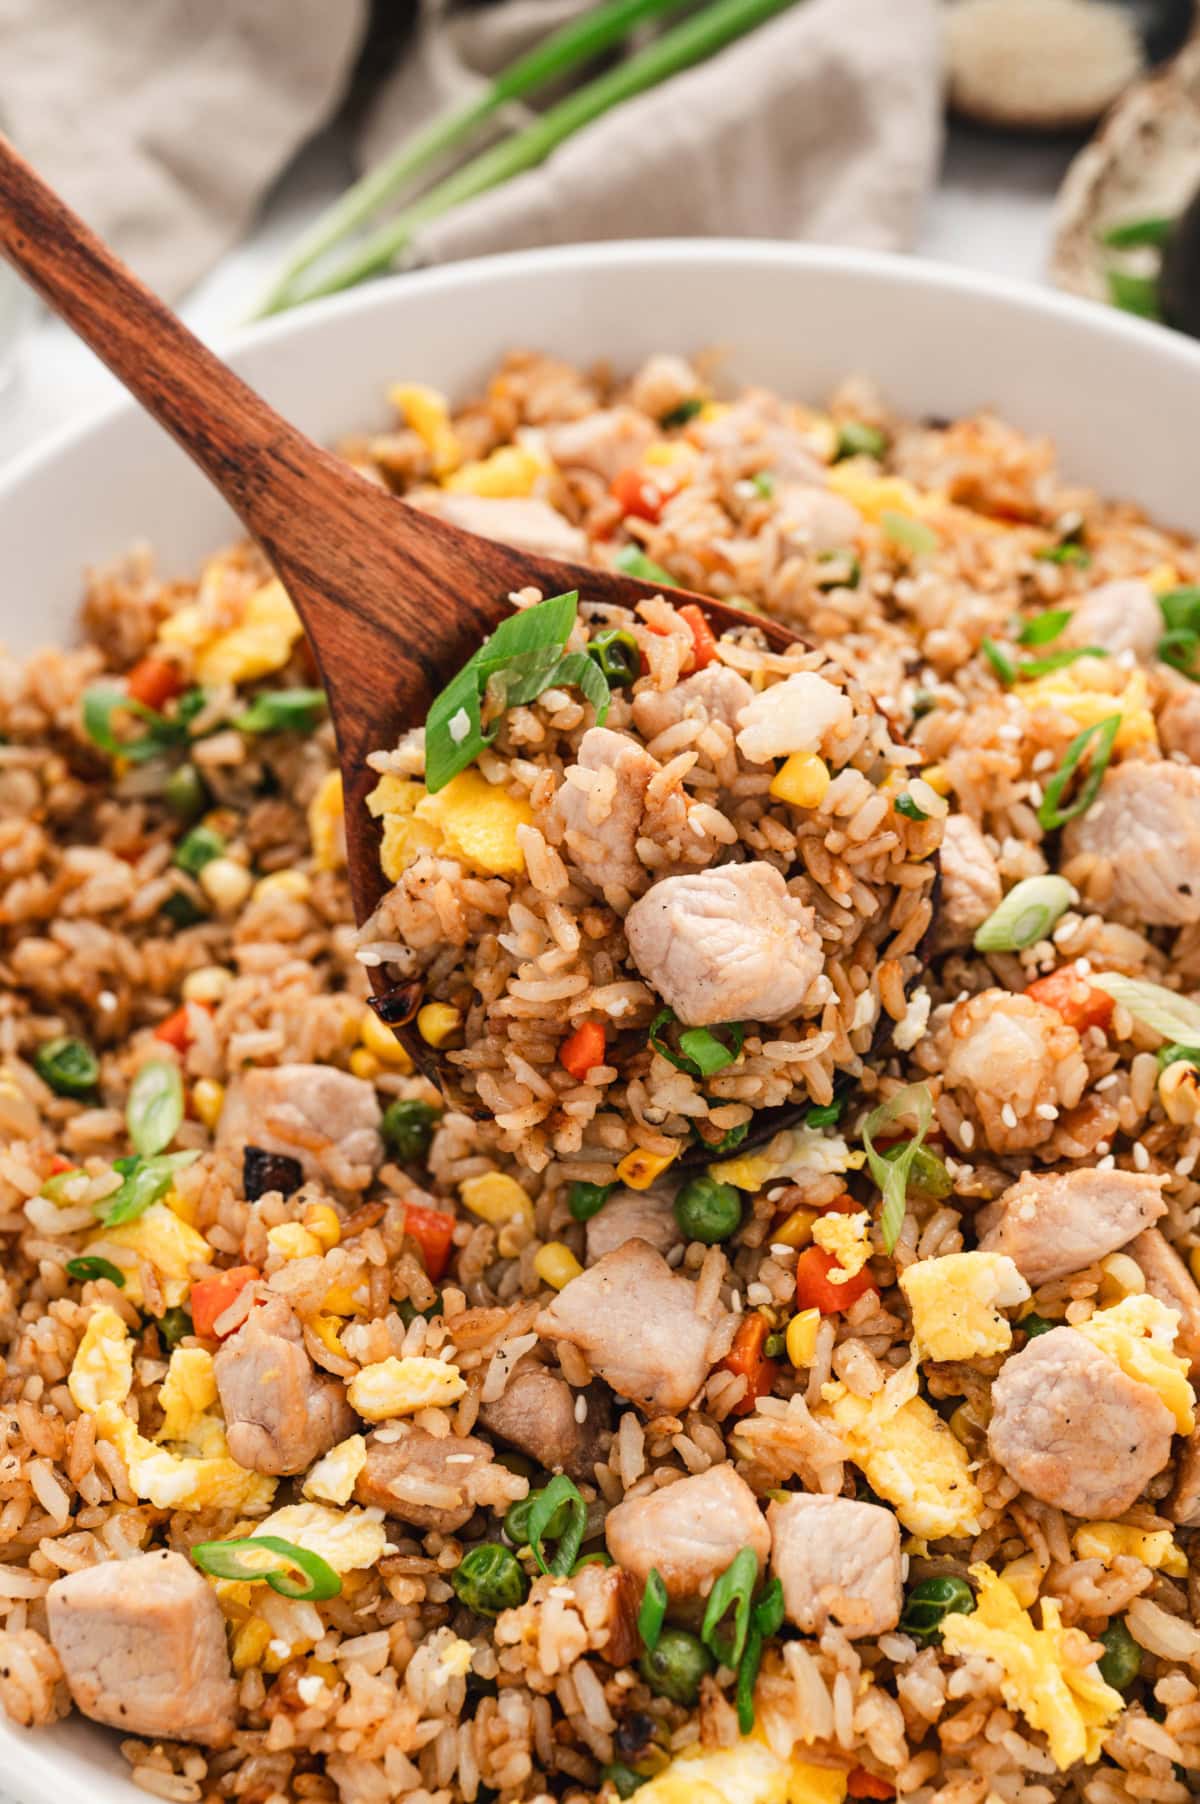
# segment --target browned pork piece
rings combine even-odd
[[[1106,583],[1087,593],[1076,605],[1058,643],[1069,647],[1100,646],[1114,655],[1130,650],[1142,662],[1152,660],[1164,630],[1163,616],[1157,600],[1147,583],[1138,579],[1121,579]]]
[[[488,497],[440,490],[436,495],[422,496],[419,504],[455,526],[534,554],[577,561],[587,556],[587,536],[544,500],[534,497]]]
[[[737,1020],[777,1022],[801,1010],[823,965],[823,951],[811,909],[791,895],[778,870],[762,860],[660,879],[630,910],[625,921],[631,959],[647,982],[689,1027]]]
[[[922,1051],[928,1068],[938,1069],[966,1112],[977,1114],[989,1149],[1002,1155],[1043,1145],[1054,1134],[1058,1111],[1076,1106],[1087,1084],[1088,1072],[1077,1031],[1056,1011],[1029,997],[992,987],[956,1005]]]
[[[528,1455],[549,1472],[564,1471],[574,1479],[592,1479],[595,1462],[600,1458],[602,1437],[609,1425],[610,1411],[607,1397],[600,1386],[589,1386],[586,1391],[574,1392],[561,1376],[531,1356],[518,1361],[500,1397],[481,1406],[480,1421],[484,1428]],[[577,1418],[577,1403],[585,1410],[582,1421]]]
[[[581,1349],[594,1371],[619,1393],[653,1414],[683,1410],[704,1382],[709,1368],[707,1348],[715,1323],[696,1313],[696,1285],[673,1272],[661,1255],[643,1241],[635,1239],[625,1243],[567,1284],[536,1322],[539,1333],[548,1338],[567,1340]]]
[[[1181,1527],[1200,1527],[1200,1429],[1183,1441],[1179,1458],[1175,1486],[1166,1509],[1168,1517]]]
[[[636,1238],[643,1240],[664,1255],[683,1238],[673,1213],[673,1192],[659,1189],[640,1191],[619,1188],[608,1197],[600,1211],[589,1220],[586,1231],[587,1264],[591,1265],[629,1240]]]
[[[885,1507],[841,1497],[797,1493],[771,1505],[767,1513],[772,1541],[772,1571],[781,1581],[787,1618],[805,1634],[820,1634],[832,1620],[852,1638],[882,1633],[897,1626],[903,1601],[900,1532],[897,1517]]]
[[[971,944],[974,934],[1002,900],[1003,888],[997,863],[983,835],[973,821],[965,814],[951,814],[945,821],[941,857],[941,887],[936,933],[937,948],[965,947]]]
[[[193,1565],[179,1553],[162,1550],[85,1568],[53,1581],[45,1598],[50,1634],[74,1702],[85,1715],[129,1734],[223,1746],[232,1738],[237,1698],[227,1649],[224,1620],[214,1592]]]
[[[641,827],[647,785],[660,766],[630,736],[594,726],[585,733],[578,749],[576,766],[568,766],[553,802],[553,812],[562,829],[566,853],[589,880],[601,891],[612,885],[632,894],[641,891],[650,880],[650,873],[637,857],[636,846]]]
[[[1189,764],[1200,765],[1200,687],[1185,678],[1178,678],[1171,682],[1166,698],[1158,711],[1156,722],[1162,748],[1165,753],[1181,755]]]
[[[746,679],[723,664],[712,663],[666,691],[645,690],[634,697],[632,711],[635,727],[649,741],[686,718],[706,724],[716,721],[731,730],[735,728],[741,710],[754,700],[754,692]]]
[[[1162,1233],[1154,1228],[1148,1228],[1128,1246],[1128,1252],[1141,1268],[1150,1294],[1179,1315],[1180,1323],[1174,1350],[1189,1360],[1192,1380],[1200,1379],[1200,1293],[1186,1265]]]
[[[980,1249],[1009,1255],[1030,1285],[1037,1286],[1072,1274],[1126,1245],[1165,1213],[1161,1176],[1120,1170],[1079,1169],[1060,1173],[1027,1173],[975,1217]]]
[[[304,1470],[354,1430],[356,1420],[340,1380],[318,1373],[306,1349],[300,1325],[285,1298],[275,1297],[253,1308],[243,1325],[224,1342],[214,1359],[214,1374],[226,1423],[230,1454],[242,1467],[268,1475],[296,1474]]]
[[[584,469],[600,477],[607,486],[623,471],[638,463],[657,435],[652,422],[643,414],[628,406],[617,406],[594,412],[579,419],[549,426],[545,434],[546,446],[553,461],[565,469]]]
[[[1200,921],[1200,768],[1169,761],[1127,761],[1106,771],[1094,806],[1067,824],[1063,837],[1063,869],[1068,876],[1075,861],[1088,861],[1078,867],[1076,878],[1086,897],[1116,918],[1126,918],[1136,925],[1186,926]]]
[[[229,1085],[219,1120],[218,1145],[239,1149],[248,1144],[298,1159],[306,1177],[346,1190],[365,1189],[382,1160],[384,1149],[380,1132],[381,1112],[373,1084],[329,1065],[292,1064],[246,1070]]]
[[[1008,1359],[993,1386],[988,1443],[992,1456],[1030,1495],[1085,1520],[1113,1518],[1130,1508],[1147,1484],[1168,1463],[1176,1419],[1151,1388],[1130,1378],[1093,1343],[1070,1327],[1058,1327],[1030,1341],[1022,1351]]]
[[[652,1567],[657,1568],[671,1597],[680,1598],[704,1593],[744,1546],[755,1552],[760,1574],[771,1548],[771,1536],[754,1493],[730,1465],[723,1463],[697,1475],[685,1477],[646,1495],[628,1499],[609,1512],[605,1524],[607,1548],[618,1565],[645,1581]]]
[[[481,1478],[495,1457],[491,1445],[477,1437],[437,1436],[409,1424],[402,1429],[389,1427],[381,1440],[378,1432],[367,1436],[366,1461],[356,1483],[354,1497],[360,1504],[382,1508],[387,1514],[423,1530],[450,1534],[462,1527],[477,1506]]]

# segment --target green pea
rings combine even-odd
[[[599,667],[611,687],[623,687],[632,685],[641,673],[640,654],[635,636],[627,630],[613,629],[593,636],[587,645],[587,653]]]
[[[163,789],[163,800],[169,811],[183,823],[189,823],[203,813],[209,802],[207,787],[194,764],[185,762],[172,772]]]
[[[182,891],[177,891],[167,898],[161,906],[160,913],[177,928],[182,930],[198,924],[208,918],[205,910],[201,907],[187,894]]]
[[[37,1049],[34,1056],[34,1065],[37,1072],[57,1095],[75,1098],[86,1097],[96,1088],[100,1074],[99,1062],[92,1050],[80,1039],[63,1036],[46,1042]]]
[[[835,462],[852,456],[867,455],[877,459],[883,457],[887,448],[887,439],[882,431],[864,422],[851,420],[843,422],[839,425],[834,457]]]
[[[442,1110],[424,1101],[398,1099],[390,1103],[384,1113],[381,1128],[385,1143],[399,1160],[409,1162],[422,1158],[428,1151],[435,1123],[441,1118]]]
[[[190,1314],[184,1307],[174,1307],[166,1310],[161,1318],[156,1321],[160,1337],[169,1348],[174,1348],[184,1337],[194,1334],[194,1324]]]
[[[176,866],[195,878],[206,866],[225,851],[226,841],[222,835],[203,825],[199,825],[192,828],[177,844],[173,861]]]
[[[663,1630],[654,1649],[644,1651],[638,1668],[652,1691],[686,1707],[694,1706],[698,1698],[701,1679],[714,1669],[713,1657],[698,1637],[682,1629],[668,1628]]]
[[[674,1203],[674,1214],[681,1231],[688,1239],[712,1245],[727,1239],[738,1229],[742,1218],[742,1205],[738,1192],[733,1186],[719,1182],[707,1176],[699,1176],[689,1180],[677,1193]]]
[[[921,1645],[927,1646],[941,1640],[941,1625],[945,1617],[951,1614],[969,1614],[975,1610],[975,1599],[970,1585],[962,1578],[947,1575],[931,1578],[918,1583],[909,1593],[900,1619],[900,1628]]]
[[[586,1222],[598,1213],[616,1186],[612,1184],[602,1185],[576,1181],[569,1188],[567,1202],[569,1212],[576,1221]]]
[[[602,1778],[607,1782],[611,1782],[619,1798],[623,1800],[630,1798],[639,1788],[648,1782],[648,1778],[621,1762],[613,1762],[603,1768]]]
[[[1100,1672],[1107,1684],[1119,1691],[1126,1691],[1138,1676],[1141,1668],[1142,1651],[1128,1629],[1122,1615],[1112,1619],[1106,1628],[1097,1638],[1107,1650],[1098,1663]]]
[[[450,1575],[451,1585],[462,1603],[479,1615],[494,1616],[523,1602],[529,1591],[528,1578],[511,1550],[498,1543],[483,1543],[471,1549]]]
[[[1046,1333],[1063,1324],[1049,1320],[1036,1313],[1030,1313],[1019,1321],[1016,1325],[1028,1338],[1034,1338]]]

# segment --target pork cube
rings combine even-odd
[[[686,718],[705,723],[718,722],[732,731],[742,710],[754,699],[754,692],[748,682],[736,672],[719,663],[713,663],[664,691],[646,690],[635,695],[632,704],[633,721],[639,731],[648,742]]]
[[[586,1261],[590,1266],[631,1239],[641,1239],[665,1255],[683,1238],[674,1215],[673,1192],[656,1189],[640,1191],[618,1188],[608,1197],[600,1211],[588,1221],[586,1231]]]
[[[1088,859],[1075,878],[1088,901],[1093,899],[1103,912],[1138,925],[1186,926],[1200,922],[1200,769],[1168,760],[1158,761],[1127,761],[1107,770],[1092,808],[1068,823],[1063,834],[1063,864]]]
[[[1142,662],[1151,661],[1164,631],[1164,621],[1157,599],[1145,581],[1134,578],[1110,581],[1090,591],[1075,605],[1072,615],[1056,645],[1068,647],[1099,646],[1113,654],[1130,651]]]
[[[657,435],[651,421],[632,407],[619,406],[598,410],[579,419],[546,427],[545,445],[555,463],[564,468],[580,468],[597,475],[608,485],[625,469],[638,464]]]
[[[960,813],[947,816],[940,859],[942,883],[935,935],[937,950],[970,946],[977,930],[1002,900],[1003,888],[997,863],[982,833],[968,816]]]
[[[719,1464],[698,1475],[685,1477],[646,1495],[627,1499],[609,1512],[604,1525],[608,1549],[616,1563],[645,1582],[652,1567],[657,1568],[672,1599],[704,1594],[744,1546],[754,1549],[760,1575],[771,1548],[771,1536],[754,1493],[729,1464]]]
[[[781,1581],[787,1618],[805,1634],[821,1634],[832,1619],[852,1639],[882,1633],[897,1626],[903,1601],[900,1528],[896,1515],[888,1508],[843,1497],[797,1493],[771,1505],[767,1513],[772,1541],[772,1571]]]
[[[610,1422],[609,1403],[601,1386],[591,1386],[585,1391],[575,1392],[559,1374],[530,1356],[517,1362],[500,1397],[481,1405],[480,1422],[487,1431],[522,1451],[549,1472],[565,1471],[573,1479],[592,1479],[595,1464],[601,1456],[601,1442]],[[580,1403],[585,1412],[581,1421],[576,1412]]]
[[[382,1440],[377,1432],[367,1436],[366,1460],[356,1482],[354,1496],[360,1504],[382,1508],[385,1513],[422,1530],[452,1534],[464,1525],[481,1500],[481,1485],[486,1492],[484,1477],[494,1458],[492,1446],[477,1437],[437,1436],[410,1424],[401,1434],[389,1426]]]
[[[444,491],[421,501],[424,507],[453,525],[487,538],[505,543],[536,556],[541,555],[575,562],[587,555],[587,535],[547,502],[537,497],[491,497]]]
[[[563,837],[565,853],[587,880],[605,895],[610,888],[636,895],[646,888],[650,873],[637,857],[636,844],[640,833],[647,785],[660,766],[632,737],[595,726],[583,735],[575,766],[568,767],[553,799],[552,814]]]
[[[217,1131],[217,1145],[241,1150],[247,1145],[298,1159],[306,1177],[345,1190],[362,1190],[383,1161],[384,1149],[380,1132],[381,1112],[373,1084],[334,1067],[312,1063],[250,1068],[230,1083],[222,1108]]]
[[[285,1298],[275,1297],[253,1309],[241,1327],[223,1343],[212,1364],[226,1424],[230,1455],[244,1468],[268,1475],[296,1474],[304,1470],[355,1430],[356,1422],[341,1380],[318,1372],[305,1348],[301,1327]]]
[[[976,1216],[980,1250],[1009,1254],[1026,1280],[1034,1287],[1071,1275],[1125,1246],[1165,1212],[1161,1177],[1146,1173],[1081,1168],[1070,1172],[1037,1174],[1028,1172]]]
[[[1200,1291],[1180,1256],[1157,1228],[1148,1228],[1129,1243],[1128,1252],[1141,1267],[1149,1294],[1179,1314],[1180,1324],[1174,1349],[1189,1360],[1192,1380],[1200,1379]]]

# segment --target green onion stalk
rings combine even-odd
[[[710,56],[785,9],[794,0],[715,0],[710,4],[604,74],[574,91],[524,128],[471,159],[366,238],[347,260],[307,288],[277,285],[263,312],[280,311],[299,302],[340,291],[384,271],[407,249],[418,230],[455,207],[544,162],[562,142],[606,112]]]

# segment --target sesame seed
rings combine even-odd
[[[581,1393],[576,1398],[574,1404],[574,1418],[577,1424],[582,1424],[586,1421],[588,1412],[588,1402],[586,1396]]]

